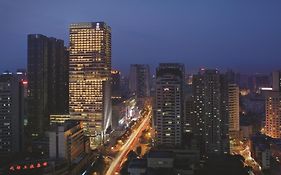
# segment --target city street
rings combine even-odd
[[[137,129],[135,129],[124,144],[119,150],[119,151],[116,156],[113,160],[108,170],[107,171],[106,175],[111,175],[118,174],[118,173],[120,170],[122,163],[125,162],[127,155],[135,146],[138,142],[138,139],[141,135],[143,131],[144,130],[148,127],[151,117],[151,111],[142,119],[141,123]]]
[[[233,154],[238,154],[244,157],[245,161],[245,164],[248,166],[252,167],[254,171],[257,175],[261,173],[261,169],[260,165],[256,162],[254,158],[252,157],[250,147],[248,142],[236,141],[236,145],[234,151],[233,149]]]

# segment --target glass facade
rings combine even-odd
[[[70,29],[70,44],[69,77],[69,106],[70,118],[82,121],[84,130],[87,136],[90,136],[90,144],[93,149],[97,146],[102,143],[107,130],[111,124],[111,97],[110,93],[111,67],[111,28],[103,22],[96,22],[94,23],[81,23],[71,24]]]

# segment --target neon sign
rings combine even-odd
[[[23,85],[27,85],[29,83],[26,81],[22,81],[22,82]]]
[[[38,163],[31,164],[21,165],[14,165],[10,166],[9,170],[12,171],[28,170],[41,168],[46,167],[48,166],[48,162],[41,162],[43,163],[38,162]]]

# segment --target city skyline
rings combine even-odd
[[[223,2],[189,2],[179,1],[179,3],[163,2],[158,1],[152,2],[104,2],[79,4],[80,8],[76,9],[77,3],[53,2],[36,2],[24,3],[3,1],[1,5],[1,19],[6,27],[2,29],[0,46],[3,50],[1,60],[6,63],[0,66],[0,71],[11,70],[26,66],[26,49],[27,45],[26,40],[27,34],[36,33],[63,39],[68,47],[68,28],[71,23],[87,21],[105,21],[114,29],[112,35],[112,67],[126,74],[129,72],[129,65],[135,63],[151,65],[151,70],[155,71],[157,64],[163,62],[181,62],[187,66],[187,72],[197,72],[199,67],[216,68],[223,70],[228,68],[245,73],[253,73],[257,72],[268,73],[272,70],[277,70],[281,54],[281,37],[280,33],[281,24],[277,22],[281,20],[280,2],[247,1]],[[16,53],[13,48],[17,48]],[[122,11],[118,10],[122,7]]]
[[[156,0],[149,2],[144,0],[133,2],[127,0],[110,2],[103,2],[86,0],[78,2],[60,1],[39,1],[31,0],[27,2],[3,0],[0,4],[0,19],[3,25],[0,34],[1,61],[0,68],[0,174],[59,175],[155,175],[281,175],[281,10],[281,2],[256,0],[215,1],[164,1]]]

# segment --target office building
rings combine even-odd
[[[66,48],[64,46],[64,41],[55,38],[49,37],[39,34],[29,34],[28,37],[28,57],[27,68],[28,84],[28,104],[27,108],[28,120],[28,135],[35,137],[45,134],[43,133],[48,130],[49,126],[49,114],[68,114],[68,61]]]
[[[107,133],[110,129],[111,125],[111,53],[111,29],[105,22],[91,22],[87,23],[75,23],[70,25],[70,44],[69,75],[69,110],[71,119],[81,120],[85,131],[85,134],[90,137],[90,144],[92,149],[103,143]]]
[[[18,76],[9,72],[4,72],[0,77],[0,157],[5,156],[11,156],[15,153],[21,152],[23,149],[23,143],[24,135],[23,137],[24,129],[24,89],[27,82],[24,80],[20,80]]]
[[[183,94],[184,72],[184,65],[175,63],[163,63],[159,65],[156,71],[156,91],[155,108],[156,112],[155,117],[156,141],[156,145],[160,146],[169,147],[174,147],[181,146],[182,140],[182,133],[183,125],[182,127],[183,115]]]
[[[198,136],[199,145],[202,156],[215,153],[216,154],[225,153],[229,152],[229,137],[228,128],[229,130],[228,121],[229,117],[228,110],[228,84],[226,78],[220,74],[218,70],[209,70],[201,69],[199,73],[193,76],[194,110],[194,117],[195,121],[194,128],[194,134]]]
[[[130,69],[129,86],[130,94],[136,95],[139,98],[149,97],[150,95],[150,72],[149,65],[143,64],[135,64],[131,65]]]

